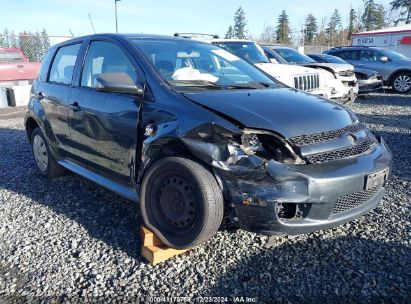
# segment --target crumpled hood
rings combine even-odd
[[[259,63],[255,65],[267,73],[277,78],[277,77],[281,79],[281,75],[298,75],[310,73],[318,73],[318,71],[312,68],[305,67],[288,64],[265,63]]]
[[[306,66],[304,67],[308,67],[317,68],[315,67],[330,69],[334,71],[335,72],[352,71],[354,70],[354,66],[350,64],[344,64],[326,63],[306,63],[302,65]]]
[[[300,92],[296,90],[282,87],[278,88],[257,90],[235,90],[219,91],[184,93],[183,95],[190,100],[212,110],[225,115],[239,122],[247,128],[261,129],[275,131],[288,138],[300,135],[316,133],[342,128],[355,122],[356,116],[338,104],[327,101],[319,97]]]

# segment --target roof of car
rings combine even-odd
[[[183,37],[179,37],[164,35],[149,34],[133,33],[123,33],[119,34],[107,33],[102,33],[100,34],[87,35],[79,37],[78,37],[53,45],[52,48],[54,48],[69,44],[76,43],[77,41],[81,41],[85,39],[95,38],[110,37],[115,37],[125,39],[149,39],[172,40],[177,40],[186,41],[187,39]]]
[[[254,41],[246,39],[241,39],[232,38],[228,39],[211,39],[208,41],[213,42],[254,42]]]
[[[367,46],[361,45],[357,45],[359,46],[341,46],[332,48],[329,50],[327,51],[332,51],[348,49],[380,49],[377,47]]]
[[[267,47],[273,49],[294,49],[286,46],[279,45],[267,44],[261,44],[262,46]]]

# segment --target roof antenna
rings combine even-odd
[[[95,35],[96,33],[96,32],[92,21],[90,13],[88,13],[88,15],[93,31]]]
[[[74,37],[75,37],[73,33],[69,27],[69,31],[74,39]]]

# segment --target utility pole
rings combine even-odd
[[[114,0],[115,4],[115,21],[116,29],[116,33],[118,33],[118,28],[117,13],[117,2],[122,0]]]

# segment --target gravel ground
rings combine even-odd
[[[227,297],[230,302],[237,296],[249,297],[258,302],[284,301],[297,302],[329,301],[409,303],[411,298],[410,204],[411,200],[411,98],[385,94],[376,94],[360,100],[352,107],[366,125],[385,138],[394,154],[394,167],[385,198],[378,208],[361,218],[336,228],[300,236],[267,238],[250,232],[222,230],[209,242],[186,253],[156,266],[149,265],[139,254],[140,244],[138,230],[142,220],[134,204],[73,174],[53,180],[41,178],[35,169],[30,147],[26,140],[22,122],[23,109],[0,110],[0,302],[19,301],[97,301],[110,300],[122,302],[149,296],[168,297],[191,297],[182,300],[219,300],[200,298],[206,296]]]

